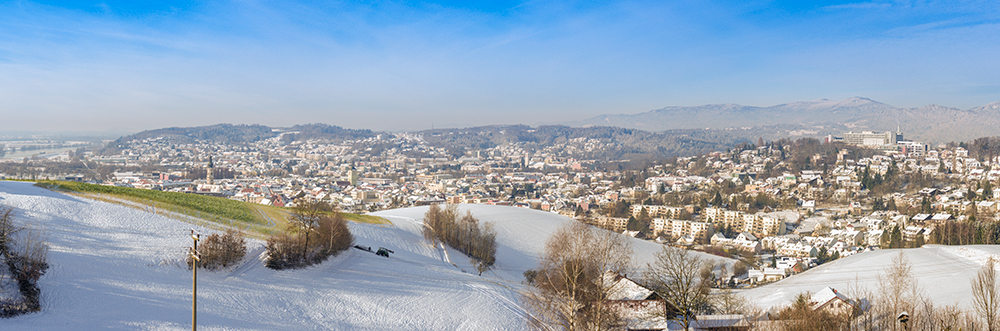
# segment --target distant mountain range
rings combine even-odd
[[[836,135],[849,131],[895,131],[898,127],[907,139],[931,143],[967,141],[986,136],[1000,136],[1000,102],[966,110],[934,105],[917,108],[898,108],[866,98],[855,97],[839,101],[824,100],[783,104],[769,107],[758,107],[724,104],[684,107],[669,107],[636,114],[602,115],[581,121],[532,128],[525,125],[515,125],[426,130],[418,132],[433,146],[445,148],[460,156],[465,151],[517,143],[530,150],[560,147],[573,148],[579,138],[601,140],[601,148],[591,149],[585,156],[597,159],[641,159],[694,154],[724,149],[743,142],[756,142],[759,137],[768,140]],[[286,141],[316,139],[335,142],[393,134],[368,130],[348,129],[325,124],[310,124],[281,128],[258,125],[217,124],[211,126],[149,130],[123,137],[107,145],[102,154],[116,154],[121,148],[135,141],[160,137],[183,143],[199,140],[228,144],[248,143],[281,135]]]
[[[767,139],[790,137],[834,135],[851,130],[894,131],[899,127],[907,139],[929,142],[965,141],[986,136],[1000,135],[1000,101],[967,110],[934,105],[917,108],[899,108],[862,97],[854,97],[839,101],[824,100],[790,103],[767,107],[744,106],[735,104],[720,104],[686,107],[673,106],[636,114],[601,115],[580,121],[562,123],[574,127],[605,126],[630,128],[656,132],[661,131],[685,129],[703,130],[748,131],[744,138],[754,140],[757,135]],[[771,126],[777,131],[760,130]]]

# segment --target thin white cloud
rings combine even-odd
[[[846,10],[869,9],[887,9],[892,7],[892,4],[887,2],[883,2],[868,2],[854,3],[835,5],[827,6],[820,8],[827,10]]]

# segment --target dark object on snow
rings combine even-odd
[[[380,247],[376,253],[376,255],[383,256],[388,258],[390,253],[394,253],[394,251],[388,249],[383,247]]]
[[[369,247],[358,245],[357,245],[352,246],[357,249],[366,251],[371,252],[371,247]]]

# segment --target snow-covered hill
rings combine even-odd
[[[877,295],[880,278],[895,257],[901,250],[912,267],[912,272],[925,296],[939,306],[956,305],[965,309],[971,308],[971,288],[970,281],[982,267],[990,256],[1000,260],[1000,245],[953,246],[927,245],[921,248],[882,250],[862,253],[837,260],[769,285],[742,292],[744,296],[760,307],[766,309],[777,306],[789,305],[799,293],[807,292],[815,293],[825,287],[829,286],[853,296],[852,290],[863,286]]]
[[[366,245],[392,247],[396,253],[389,259],[353,249],[316,267],[282,272],[265,269],[256,257],[261,251],[262,243],[252,242],[254,258],[231,272],[199,272],[198,320],[200,330],[256,329],[267,330],[349,329],[354,330],[406,329],[411,330],[523,330],[523,313],[516,302],[516,285],[464,273],[442,260],[432,248],[421,241],[415,225],[400,221],[396,227],[350,223],[358,242]],[[64,195],[19,182],[0,182],[0,203],[15,207],[19,222],[28,222],[47,231],[51,249],[49,258],[52,268],[41,280],[43,312],[10,319],[0,319],[0,330],[21,330],[190,329],[191,272],[178,264],[191,241],[188,231],[193,228],[204,233],[212,231],[139,210]]]
[[[459,212],[463,215],[467,209],[483,222],[493,222],[497,233],[498,250],[495,270],[488,272],[489,276],[512,282],[522,282],[524,271],[536,267],[539,256],[543,253],[546,240],[559,227],[574,220],[557,214],[529,209],[499,206],[481,205],[459,205]],[[662,249],[662,245],[653,242],[631,238],[627,238],[631,243],[634,254],[632,262],[634,266],[633,275],[637,277],[645,268],[646,264],[654,262],[656,252]],[[396,226],[401,227],[411,223],[416,234],[421,225],[423,216],[429,207],[416,207],[379,212],[373,214],[392,220]],[[471,272],[475,269],[464,256],[459,253],[449,250],[453,262],[463,269]],[[717,264],[725,263],[730,266],[736,260],[723,258],[698,252],[697,255],[710,260]]]
[[[393,225],[349,224],[358,245],[390,248],[395,252],[389,259],[353,248],[317,266],[300,270],[274,271],[264,267],[258,258],[263,250],[261,241],[251,241],[251,258],[234,270],[222,272],[198,272],[198,325],[202,330],[299,330],[320,329],[381,330],[392,329],[425,330],[524,330],[524,312],[517,303],[523,272],[534,267],[549,235],[558,227],[573,220],[552,213],[502,206],[462,205],[460,211],[470,210],[483,222],[494,222],[498,231],[498,251],[496,268],[479,277],[464,255],[449,249],[446,253],[428,244],[421,236],[422,218],[427,207],[400,209],[377,213],[392,221]],[[33,186],[29,183],[0,181],[0,203],[16,208],[17,220],[45,230],[51,247],[49,258],[52,268],[41,280],[43,312],[0,321],[1,330],[79,330],[134,329],[178,330],[190,328],[191,273],[180,262],[191,243],[189,232],[192,228],[205,234],[213,231],[141,210],[57,193]],[[632,238],[637,266],[651,260],[661,245]]]

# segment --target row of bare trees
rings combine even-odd
[[[997,282],[996,263],[992,258],[988,259],[976,276],[972,279],[971,310],[965,310],[957,306],[937,306],[924,295],[923,289],[912,273],[912,265],[901,250],[879,276],[879,281],[875,291],[859,284],[845,292],[854,299],[854,308],[850,313],[840,314],[827,310],[817,310],[810,306],[808,293],[800,294],[791,305],[781,310],[776,317],[778,323],[756,329],[793,330],[848,330],[852,331],[883,330],[897,331],[906,330],[1000,330],[1000,286]],[[904,312],[909,316],[905,326],[897,317]]]
[[[8,282],[14,282],[18,291],[15,296],[3,293],[7,299],[0,301],[0,317],[11,317],[41,310],[40,296],[41,291],[37,284],[40,277],[44,275],[49,267],[47,260],[48,248],[45,242],[43,234],[37,230],[23,226],[15,225],[14,220],[15,214],[12,208],[6,207],[0,207],[0,256],[3,260],[6,267],[6,273],[0,273],[0,289],[9,289]]]
[[[493,266],[496,260],[497,243],[496,238],[497,233],[491,222],[481,222],[468,211],[463,217],[458,218],[457,205],[451,204],[444,208],[435,204],[430,206],[425,214],[423,234],[426,239],[436,245],[440,242],[448,245],[470,257],[475,265],[480,275]]]
[[[276,234],[269,237],[265,247],[268,257],[265,264],[269,268],[278,270],[290,268],[299,268],[319,263],[325,260],[329,257],[349,248],[353,243],[354,239],[348,228],[346,221],[341,213],[330,205],[319,201],[302,201],[295,208],[289,222],[288,232]]]
[[[699,314],[743,314],[749,317],[749,326],[756,330],[882,330],[901,331],[904,327],[896,318],[901,312],[908,312],[908,330],[1000,330],[1000,287],[996,272],[997,262],[990,257],[972,281],[971,310],[965,310],[957,306],[937,306],[925,295],[912,270],[912,265],[901,250],[878,277],[879,281],[874,287],[856,284],[842,292],[853,298],[854,307],[843,313],[814,307],[809,293],[800,294],[793,303],[769,316],[770,322],[760,320],[767,315],[730,290],[725,289],[713,291],[709,288],[714,272],[724,270],[694,252],[665,246],[656,254],[654,262],[647,264],[640,283],[655,291],[664,304],[659,310],[637,318],[671,320],[687,330]],[[625,328],[627,319],[637,317],[619,309],[610,301],[609,292],[613,279],[606,276],[609,272],[625,275],[630,271],[631,246],[624,236],[580,223],[572,223],[559,229],[548,239],[538,267],[524,273],[530,287],[522,293],[523,305],[528,313],[528,324],[534,330],[612,330]]]
[[[656,254],[654,262],[647,264],[640,282],[655,292],[663,304],[640,312],[616,304],[611,292],[617,278],[612,275],[626,275],[632,270],[631,261],[632,251],[631,244],[625,236],[580,223],[571,223],[557,230],[548,240],[538,268],[525,273],[526,280],[532,286],[522,293],[522,301],[529,314],[529,327],[541,330],[607,330],[624,329],[629,318],[660,319],[674,321],[685,327],[689,327],[697,315],[711,312],[740,313],[746,305],[742,298],[729,291],[711,294],[710,286],[716,266],[696,253],[687,250],[665,246]],[[635,316],[637,312],[645,315]]]

